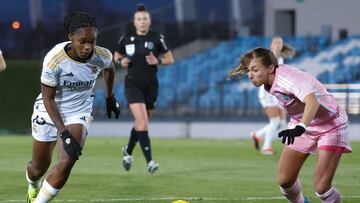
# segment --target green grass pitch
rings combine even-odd
[[[67,183],[53,202],[154,202],[167,203],[177,199],[186,198],[191,202],[267,202],[287,202],[280,194],[276,181],[277,164],[282,146],[277,139],[274,143],[274,148],[277,153],[273,156],[263,156],[254,150],[250,140],[203,140],[181,139],[153,139],[152,142],[154,159],[160,163],[160,169],[153,176],[147,172],[145,162],[141,151],[138,145],[134,152],[134,163],[130,172],[126,172],[122,169],[120,148],[128,140],[119,138],[110,138],[88,137],[82,156],[75,166]],[[31,136],[0,136],[0,203],[7,202],[24,202],[27,188],[25,177],[25,166],[31,158],[31,146],[32,140]],[[344,203],[360,202],[360,142],[352,142],[353,153],[344,155],[333,182],[342,194]],[[320,202],[315,196],[312,184],[312,178],[315,165],[315,157],[311,155],[304,166],[301,173],[304,194],[310,198],[311,202]]]

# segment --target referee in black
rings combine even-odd
[[[158,94],[158,84],[157,73],[158,65],[165,65],[174,63],[173,56],[166,43],[164,36],[153,31],[150,31],[151,20],[150,15],[145,6],[141,4],[137,6],[137,9],[134,13],[134,21],[135,30],[124,35],[120,39],[114,53],[114,60],[124,68],[129,69],[125,81],[125,95],[131,111],[135,120],[133,129],[131,131],[128,144],[122,147],[123,159],[123,165],[126,171],[130,170],[132,162],[132,152],[138,140],[147,162],[148,172],[153,173],[158,169],[158,165],[152,158],[150,140],[148,130],[149,120],[155,108],[155,104]]]

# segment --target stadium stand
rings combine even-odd
[[[261,112],[261,108],[257,98],[257,89],[250,84],[247,78],[243,78],[240,82],[226,79],[226,75],[229,70],[238,63],[239,57],[242,53],[255,47],[269,47],[271,41],[271,37],[244,37],[220,43],[218,46],[206,50],[200,53],[176,62],[176,63],[166,68],[160,68],[158,73],[160,88],[157,104],[159,114],[169,111],[174,112],[178,115],[220,115],[224,114],[228,115],[232,113],[238,115],[257,115]],[[353,36],[330,45],[328,38],[320,37],[284,37],[284,42],[295,48],[297,54],[294,58],[286,62],[313,74],[324,83],[360,83],[360,36]],[[104,90],[99,88],[96,92],[95,111],[103,109],[104,103]],[[116,95],[121,105],[125,106],[126,102],[123,96],[125,88],[121,85],[116,88]]]

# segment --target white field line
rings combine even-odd
[[[54,199],[53,202],[77,202],[81,201],[96,202],[119,202],[140,201],[162,201],[167,200],[171,201],[181,199],[191,201],[245,201],[250,201],[259,200],[268,201],[280,199],[286,199],[282,196],[275,196],[273,197],[241,197],[223,198],[201,197],[169,197],[147,198],[126,198],[104,199],[78,199],[58,200]],[[0,200],[0,203],[22,203],[26,200],[23,199],[19,199],[21,200]],[[360,199],[360,195],[351,195],[349,196],[342,196],[342,199]]]

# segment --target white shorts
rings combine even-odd
[[[263,108],[270,107],[277,107],[281,108],[276,97],[267,92],[264,88],[264,85],[262,85],[259,89],[258,95],[259,101],[261,104]]]
[[[52,121],[47,113],[36,111],[35,108],[33,114],[31,118],[32,128],[32,135],[35,140],[43,142],[47,142],[56,141],[57,139],[57,129],[54,125]],[[89,125],[93,118],[92,117],[88,112],[80,112],[79,114],[63,118],[63,119],[65,126],[72,124],[83,124],[88,132]]]

